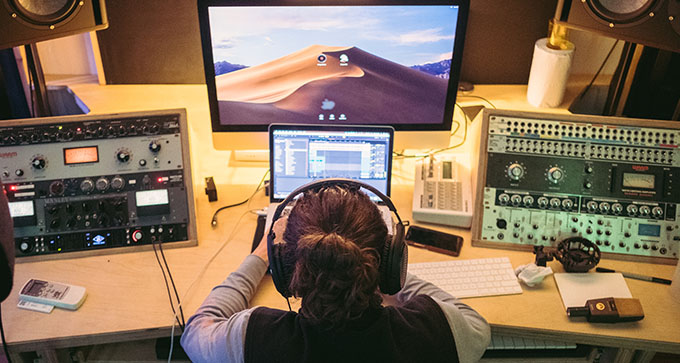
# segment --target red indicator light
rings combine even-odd
[[[15,191],[17,190],[17,186],[16,185],[12,185],[11,187],[10,185],[10,189],[11,191]]]
[[[157,179],[160,184],[163,180],[163,179],[164,178],[160,177]]]

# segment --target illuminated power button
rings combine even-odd
[[[141,230],[135,230],[132,234],[132,238],[134,242],[137,242],[141,240],[143,236],[143,234]]]

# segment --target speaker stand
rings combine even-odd
[[[47,88],[45,79],[36,44],[32,43],[24,46],[26,56],[26,60],[30,79],[33,84],[33,95],[32,99],[35,104],[34,117],[45,117],[52,116],[51,108],[49,102]]]

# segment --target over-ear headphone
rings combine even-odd
[[[293,273],[294,265],[285,263],[283,253],[286,243],[274,244],[275,234],[273,228],[274,224],[280,217],[286,206],[300,194],[310,190],[318,190],[335,185],[342,185],[357,188],[363,188],[372,192],[382,200],[385,204],[395,215],[398,222],[393,225],[392,235],[388,235],[381,253],[379,270],[380,276],[379,286],[381,291],[386,294],[392,295],[398,292],[403,287],[406,275],[408,258],[404,232],[405,226],[398,214],[395,207],[390,198],[374,187],[356,180],[340,178],[330,178],[315,181],[302,186],[293,191],[280,203],[275,211],[271,225],[267,235],[267,247],[271,273],[274,284],[278,292],[285,297],[291,297],[292,293],[288,290]]]

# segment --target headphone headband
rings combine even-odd
[[[376,195],[383,201],[390,211],[393,211],[399,223],[403,223],[396,210],[396,208],[390,198],[373,186],[353,179],[341,178],[327,178],[313,181],[297,188],[286,197],[277,207],[273,216],[272,220],[275,221],[280,217],[287,204],[294,200],[296,196],[309,190],[319,189],[333,185],[339,185],[343,184],[366,189],[372,192]],[[271,232],[273,229],[273,222],[270,228]]]

